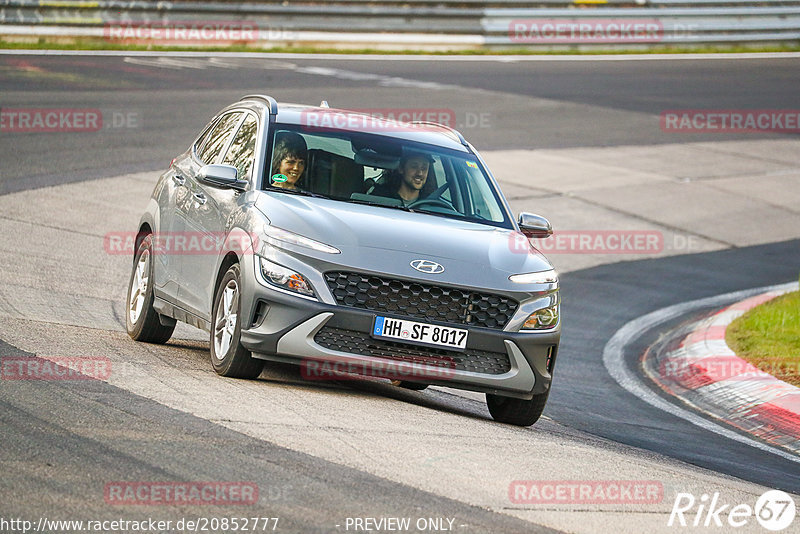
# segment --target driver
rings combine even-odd
[[[413,153],[405,156],[401,159],[397,169],[389,171],[385,174],[380,184],[376,185],[371,194],[379,196],[400,199],[404,205],[408,205],[431,194],[436,189],[436,181],[432,170],[433,158],[421,153]]]

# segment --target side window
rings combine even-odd
[[[247,180],[251,177],[251,173],[254,160],[258,123],[254,115],[248,114],[238,131],[223,160],[222,163],[235,166],[238,170],[239,179]]]
[[[467,193],[472,200],[473,208],[473,214],[483,219],[498,222],[502,222],[504,218],[499,205],[493,201],[494,197],[487,180],[482,176],[475,163],[465,161],[462,165],[467,164],[468,168],[461,167],[461,170],[466,172],[467,178],[466,183],[467,189]]]
[[[199,155],[202,151],[204,145],[210,136],[210,134],[214,127],[217,121],[212,121],[198,138],[194,145],[195,153]]]
[[[204,164],[211,164],[216,163],[217,159],[227,143],[235,128],[242,116],[242,112],[234,112],[223,116],[216,124],[201,151],[198,155]]]

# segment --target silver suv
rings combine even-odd
[[[484,392],[493,419],[517,425],[531,425],[539,418],[547,400],[560,338],[559,285],[553,266],[527,240],[553,233],[546,219],[522,212],[517,221],[481,157],[459,132],[439,124],[396,122],[346,110],[278,103],[270,96],[250,95],[222,110],[159,179],[139,225],[127,301],[127,331],[135,341],[166,343],[179,320],[210,332],[211,363],[220,376],[257,378],[266,360],[299,364],[308,379],[337,379],[365,375],[390,379],[400,386],[418,390],[433,385]]]

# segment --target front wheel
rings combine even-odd
[[[169,340],[175,328],[174,322],[166,326],[162,324],[159,315],[153,307],[154,298],[153,293],[153,256],[152,237],[148,235],[140,241],[135,255],[133,269],[130,279],[126,302],[126,330],[130,337],[137,341],[162,344]]]
[[[263,361],[253,358],[250,352],[240,344],[241,325],[240,310],[240,269],[238,264],[233,264],[222,279],[216,291],[213,308],[210,345],[212,365],[215,371],[222,376],[238,378],[255,378],[259,376],[263,368]]]
[[[529,400],[506,397],[486,393],[486,399],[488,408],[494,420],[504,423],[520,426],[531,426],[538,420],[542,413],[546,404],[549,392],[542,393],[544,394],[535,395]]]

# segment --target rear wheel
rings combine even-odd
[[[154,298],[153,293],[153,251],[151,235],[147,235],[141,241],[135,255],[133,269],[129,282],[129,288],[126,301],[126,330],[131,338],[138,341],[161,344],[165,343],[171,336],[175,327],[174,320],[167,327],[161,323],[160,317],[153,307]]]
[[[529,426],[534,424],[538,420],[542,413],[546,404],[549,392],[535,395],[529,400],[506,397],[486,393],[487,405],[491,415],[496,421],[509,424],[521,426]]]
[[[250,352],[240,344],[241,325],[240,312],[240,269],[238,264],[233,264],[223,277],[216,291],[213,308],[210,345],[212,365],[215,371],[222,376],[238,378],[255,378],[259,376],[263,368],[264,362],[252,357]]]

